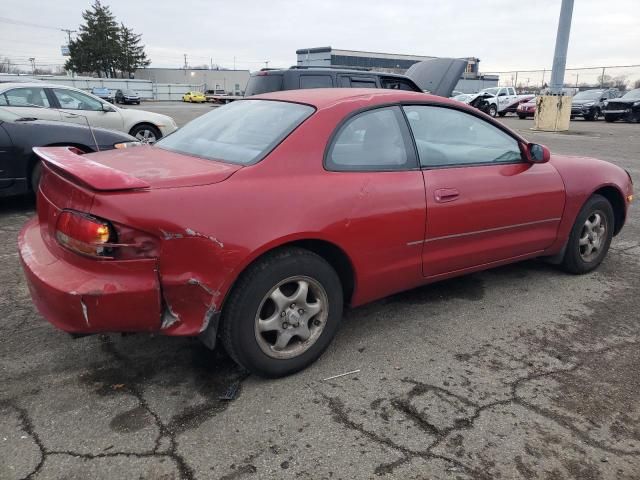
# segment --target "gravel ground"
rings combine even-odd
[[[34,213],[31,199],[2,199],[0,206],[0,314],[0,479],[159,479],[328,478],[473,479],[514,478],[640,479],[640,326],[638,322],[640,281],[640,213],[634,208],[624,231],[615,239],[607,259],[595,273],[573,277],[535,260],[415,289],[347,312],[341,330],[326,354],[310,368],[287,379],[268,381],[243,374],[221,351],[209,352],[194,340],[147,336],[92,336],[75,340],[47,325],[33,309],[16,254],[16,238],[21,225]],[[532,122],[507,117],[502,121],[555,152],[598,156],[626,167],[640,180],[640,125],[574,121],[568,135],[529,132]],[[208,105],[146,104],[141,107],[174,115],[180,124],[212,108]],[[230,387],[239,387],[237,399],[226,402],[218,399]],[[326,382],[322,378],[357,369],[361,372]]]

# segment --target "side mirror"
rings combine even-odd
[[[106,103],[102,103],[102,111],[105,112],[114,112],[115,110],[115,109]]]
[[[528,147],[529,155],[529,160],[533,163],[545,163],[549,161],[551,155],[549,150],[546,146],[538,144],[531,143]]]

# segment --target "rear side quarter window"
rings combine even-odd
[[[393,106],[364,111],[349,118],[339,126],[330,143],[325,158],[325,168],[331,171],[382,171],[405,170],[417,168],[417,164],[411,143],[410,134],[399,107]]]
[[[301,89],[324,88],[331,88],[334,86],[332,77],[329,75],[301,75],[299,81],[299,86]]]

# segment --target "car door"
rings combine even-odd
[[[502,88],[498,91],[497,98],[497,108],[499,112],[505,110],[510,104],[512,100],[508,88]]]
[[[331,192],[335,192],[334,198],[339,211],[344,211],[344,218],[334,224],[341,245],[348,251],[356,252],[352,260],[359,273],[358,284],[358,302],[365,301],[414,286],[422,281],[420,270],[421,261],[419,249],[407,245],[408,239],[424,236],[425,208],[424,185],[421,172],[418,167],[408,129],[400,107],[380,107],[362,112],[345,120],[334,135],[326,154],[324,167],[331,175]]]
[[[47,96],[44,88],[40,87],[33,87],[19,87],[7,90],[0,95],[0,105],[7,110],[21,117],[27,117],[45,120],[61,120],[61,114],[53,108]]]
[[[415,142],[424,177],[427,209],[426,233],[422,243],[423,274],[428,278],[541,252],[555,241],[565,202],[564,186],[560,176],[550,163],[533,164],[523,159],[519,141],[497,126],[473,114],[447,106],[413,105],[404,108]]]
[[[0,119],[0,189],[10,187],[14,182],[14,178],[16,177],[15,154],[13,143],[7,131],[3,127],[3,123]]]
[[[61,110],[61,120],[66,122],[92,126],[123,131],[123,119],[118,109],[107,102],[104,102],[94,97],[73,89],[59,88],[51,88],[50,91],[57,102]],[[107,106],[109,111],[103,110],[103,105]]]

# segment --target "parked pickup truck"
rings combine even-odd
[[[478,97],[483,97],[484,102],[488,104],[486,109],[486,113],[493,117],[497,116],[503,116],[510,112],[515,112],[518,104],[525,100],[529,99],[534,95],[517,95],[514,87],[491,87],[479,91],[476,95]],[[469,101],[470,105],[473,101]]]
[[[244,98],[243,96],[233,95],[228,94],[225,90],[221,89],[217,89],[213,90],[205,90],[205,97],[207,102],[226,104],[236,100]]]

